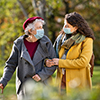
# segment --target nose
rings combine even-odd
[[[39,28],[39,29],[43,29],[43,26],[42,26],[40,27]]]
[[[69,28],[68,27],[67,23],[66,25],[64,25],[65,28]]]
[[[43,27],[40,28],[43,29]]]

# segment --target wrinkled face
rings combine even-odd
[[[37,22],[35,22],[34,25],[35,29],[33,31],[32,29],[32,34],[36,35],[34,34],[36,34],[36,30],[41,29],[43,29],[43,23],[39,21]]]
[[[73,27],[72,25],[68,23],[66,19],[64,20],[64,24],[63,28],[70,28],[71,33],[72,32],[75,32],[78,28],[77,27]]]

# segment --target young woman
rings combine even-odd
[[[65,15],[64,24],[62,31],[59,33],[61,33],[57,38],[55,41],[54,46],[56,50],[56,53],[58,57],[59,58],[55,58],[51,60],[47,60],[46,62],[46,66],[49,67],[50,67],[54,65],[58,65],[57,76],[58,81],[60,90],[61,89],[65,89],[66,87],[66,92],[67,92],[72,89],[77,89],[75,88],[81,89],[90,88],[91,90],[92,85],[90,73],[90,67],[91,67],[89,63],[93,52],[93,40],[95,39],[93,31],[91,29],[84,18],[79,14],[75,12],[73,12]]]

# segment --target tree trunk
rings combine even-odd
[[[65,14],[68,14],[69,12],[69,8],[70,10],[69,5],[69,1],[67,0],[68,1],[64,0],[63,1],[65,5]]]
[[[34,10],[37,16],[39,16],[43,18],[46,24],[44,25],[45,35],[49,36],[48,35],[48,31],[47,22],[45,9],[46,1],[44,0],[36,1],[38,0],[32,0],[32,4],[34,8]]]
[[[17,0],[18,3],[25,17],[28,18],[28,15],[23,6],[19,0]]]

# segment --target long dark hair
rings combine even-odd
[[[71,13],[67,14],[66,13],[65,18],[69,24],[70,24],[74,27],[77,27],[78,28],[76,32],[84,35],[87,37],[89,37],[93,39],[94,40],[95,39],[94,34],[92,30],[89,26],[85,19],[79,14],[75,12]]]

